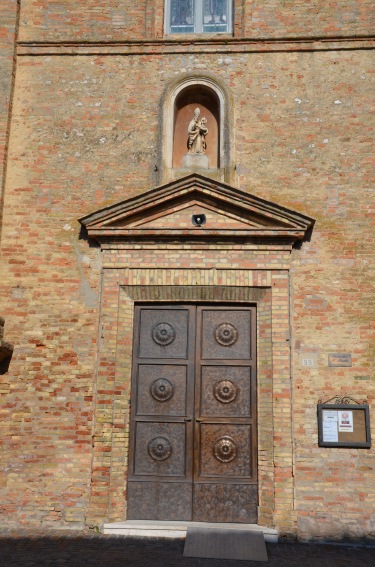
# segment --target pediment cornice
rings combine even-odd
[[[234,188],[222,182],[215,181],[195,173],[151,190],[138,196],[122,201],[89,214],[78,220],[86,227],[89,236],[101,242],[112,240],[147,240],[168,239],[189,241],[200,240],[214,241],[219,238],[221,242],[239,240],[251,241],[258,240],[287,241],[291,244],[298,240],[302,240],[314,223],[314,219],[292,210]],[[206,214],[206,223],[201,226],[194,226],[192,222],[192,214]]]

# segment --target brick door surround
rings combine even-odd
[[[92,525],[126,520],[126,481],[129,446],[129,420],[134,303],[215,303],[256,305],[257,311],[258,439],[259,525],[279,528],[280,533],[295,534],[293,464],[292,383],[290,357],[290,266],[292,245],[297,239],[301,240],[313,224],[313,220],[268,202],[258,201],[233,189],[233,197],[239,200],[223,206],[223,198],[232,198],[232,189],[222,184],[218,187],[209,182],[210,199],[204,199],[206,186],[199,176],[188,176],[196,185],[188,199],[181,203],[181,180],[133,199],[84,217],[81,221],[90,235],[100,241],[102,252],[102,287],[96,389],[91,485],[87,524]],[[187,228],[192,210],[201,211],[205,206],[212,226],[198,232]],[[160,197],[164,197],[162,215],[156,208]],[[154,204],[149,205],[149,194]],[[170,198],[165,202],[166,192]]]

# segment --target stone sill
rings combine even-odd
[[[104,534],[110,534],[134,536],[138,537],[142,536],[150,538],[186,538],[187,527],[196,527],[217,529],[221,528],[226,529],[242,530],[259,531],[263,532],[265,542],[278,543],[278,530],[272,528],[260,526],[257,524],[217,523],[173,521],[143,520],[129,520],[122,522],[104,523]]]

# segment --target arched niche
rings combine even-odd
[[[175,99],[174,108],[173,152],[172,167],[176,169],[184,167],[184,158],[188,150],[188,126],[194,118],[194,114],[197,107],[200,111],[200,116],[207,118],[207,125],[208,133],[205,138],[206,144],[206,148],[205,153],[208,159],[208,169],[220,169],[220,155],[219,151],[220,139],[220,102],[217,95],[213,90],[201,85],[197,86],[192,85],[187,87],[181,91]]]
[[[161,142],[160,149],[161,166],[159,170],[159,183],[186,175],[193,171],[197,171],[205,175],[228,182],[233,182],[234,172],[232,153],[233,143],[232,144],[233,126],[232,106],[230,102],[227,87],[219,83],[216,78],[197,76],[189,76],[179,80],[167,89],[163,102],[163,120],[160,133]],[[193,118],[196,107],[200,109],[202,115],[207,118],[208,133],[206,139],[207,146],[208,168],[200,169],[193,166],[187,168],[183,158],[187,154],[188,129],[189,123]]]

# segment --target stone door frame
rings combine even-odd
[[[103,277],[100,342],[95,407],[95,425],[93,439],[93,459],[90,498],[87,520],[89,525],[99,525],[104,522],[124,521],[126,517],[126,473],[128,464],[133,326],[134,302],[177,302],[186,301],[214,303],[256,304],[257,310],[258,394],[258,466],[259,498],[258,525],[277,527],[286,533],[294,532],[293,461],[289,332],[289,273],[287,269],[271,270],[191,269],[163,268],[128,268],[111,266],[104,269]]]

